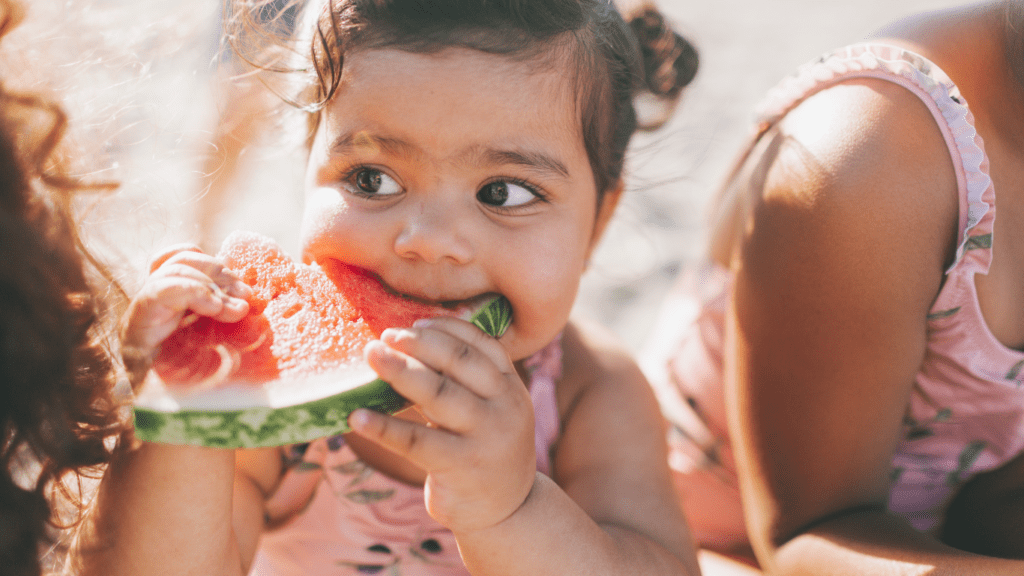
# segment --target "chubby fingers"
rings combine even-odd
[[[248,303],[246,299],[252,295],[252,289],[240,281],[232,272],[211,256],[190,250],[180,250],[168,256],[152,274],[131,304],[124,330],[125,344],[136,348],[144,352],[153,350],[178,327],[183,318],[190,312],[224,322],[235,322],[242,319],[248,312]]]
[[[195,250],[181,249],[160,260],[160,265],[152,273],[151,278],[176,277],[191,279],[209,284],[210,289],[215,292],[219,291],[231,297],[244,300],[252,296],[253,292],[251,287],[244,283],[235,273],[225,266],[219,259]]]
[[[428,470],[451,467],[458,463],[454,460],[463,452],[464,438],[439,429],[389,416],[363,408],[351,413],[348,420],[350,426],[355,432],[376,442],[396,453],[405,457],[421,468]]]
[[[202,249],[197,245],[190,243],[179,243],[167,247],[152,257],[149,264],[149,271],[151,274],[163,265],[170,258],[182,252],[193,252],[203,254]]]
[[[482,421],[492,419],[494,411],[507,403],[508,398],[528,399],[523,385],[502,346],[470,324],[457,320],[437,324],[422,323],[413,328],[386,330],[380,342],[371,343],[366,350],[368,361],[381,377],[392,384],[396,390],[419,407],[424,416],[436,425],[459,434],[470,432]]]
[[[468,323],[454,318],[447,322],[418,322],[411,328],[385,330],[380,339],[387,347],[374,346],[372,354],[383,360],[386,354],[390,359],[390,366],[418,373],[422,371],[435,373],[457,382],[482,399],[493,398],[505,392],[508,386],[507,377],[518,379],[514,368],[502,346],[495,340]],[[413,363],[402,361],[403,357],[415,359]],[[442,387],[446,380],[438,380],[437,384]],[[397,372],[390,375],[398,377],[403,375]]]
[[[232,322],[240,320],[248,311],[248,304],[246,300],[229,296],[222,288],[212,281],[180,275],[181,276],[154,278],[147,287],[145,300],[140,300],[140,306],[152,307],[152,311],[148,315],[154,322],[166,322],[191,310],[201,316],[208,316],[223,322]]]
[[[436,371],[415,357],[397,350],[379,341],[370,343],[366,349],[367,360],[372,368],[406,398],[419,407],[424,416],[430,421],[447,430],[460,434],[470,432],[486,408],[484,399],[453,376]]]
[[[414,355],[437,371],[455,374],[461,371],[472,370],[475,366],[489,362],[503,374],[516,375],[515,368],[504,347],[497,339],[490,336],[472,324],[460,319],[448,317],[440,317],[418,320],[411,329],[417,336],[413,339],[390,339],[386,335],[382,339],[393,347],[407,353]],[[488,397],[501,392],[501,389],[490,390],[480,389],[476,391],[482,396]]]

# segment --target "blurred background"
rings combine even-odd
[[[17,72],[24,86],[60,91],[76,128],[73,138],[94,153],[93,164],[106,168],[93,177],[119,179],[124,185],[114,196],[94,199],[86,213],[90,244],[113,259],[127,287],[137,287],[150,253],[171,243],[190,240],[214,249],[228,231],[243,227],[275,237],[293,256],[298,254],[297,228],[301,213],[302,152],[294,146],[284,147],[247,133],[248,117],[234,103],[253,97],[242,88],[226,89],[224,72],[217,64],[220,10],[218,0],[30,0],[27,19],[1,60],[5,75]],[[964,4],[956,0],[734,0],[661,0],[657,5],[701,53],[700,71],[668,125],[658,132],[637,136],[630,159],[628,192],[584,280],[576,310],[609,325],[633,350],[639,350],[649,335],[660,301],[678,273],[702,254],[709,201],[749,131],[753,106],[774,83],[823,51],[858,41],[885,23],[913,13]],[[251,142],[239,154],[235,178],[220,182],[216,175],[229,173],[227,148],[242,142]],[[209,196],[210,185],[224,192]],[[246,105],[260,106],[258,95]]]

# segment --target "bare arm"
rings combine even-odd
[[[235,575],[247,573],[263,523],[263,496],[272,489],[280,472],[280,460],[274,451],[239,452],[236,472],[236,451],[145,443],[125,436],[101,483],[94,512],[77,543],[84,575]],[[154,260],[152,273],[128,310],[124,345],[150,356],[163,339],[177,327],[188,310],[226,322],[238,321],[249,310],[244,298],[250,290],[218,261],[192,247],[172,247]]]
[[[235,451],[229,450],[140,443],[133,448],[123,450],[111,463],[101,484],[94,513],[79,545],[83,576],[150,575],[245,575],[248,571],[263,524],[263,494],[274,475],[274,463],[280,461],[272,451],[258,451],[240,458],[240,467],[236,473]],[[248,471],[261,467],[260,478]]]
[[[939,289],[954,242],[957,217],[955,178],[942,137],[925,107],[909,91],[879,80],[850,81],[811,97],[788,116],[774,137],[778,144],[762,182],[751,182],[758,195],[739,242],[732,246],[736,286],[728,328],[726,370],[730,415],[751,541],[765,570],[780,574],[906,574],[1019,573],[1024,564],[963,553],[916,531],[886,510],[891,457],[900,434],[900,424],[925,348],[926,315]]]
[[[570,324],[563,339],[566,378],[576,381],[559,384],[564,421],[553,464],[556,482],[538,473],[534,488],[519,510],[504,522],[483,532],[456,534],[467,565],[474,574],[699,574],[694,547],[671,485],[662,419],[653,394],[633,361],[594,326],[587,326],[586,335]],[[511,541],[520,543],[514,547],[495,545]]]

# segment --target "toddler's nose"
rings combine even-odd
[[[465,264],[471,261],[473,256],[473,246],[460,227],[460,218],[456,211],[445,207],[437,207],[431,208],[420,206],[407,217],[403,227],[396,239],[394,249],[399,256],[410,259],[419,259],[432,264],[447,261],[456,264]]]

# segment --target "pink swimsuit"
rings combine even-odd
[[[466,575],[453,535],[429,516],[425,508],[423,488],[402,483],[375,471],[359,460],[340,435],[288,448],[287,468],[277,489],[266,505],[272,517],[275,510],[299,510],[283,524],[264,533],[250,574],[261,576],[355,575],[378,574],[385,576]],[[530,376],[529,386],[535,412],[535,435],[538,471],[549,473],[550,451],[559,433],[559,421],[554,388],[561,371],[561,341],[557,339],[526,361]]]
[[[773,125],[809,95],[847,79],[870,77],[894,82],[913,92],[929,107],[947,143],[956,172],[959,194],[959,244],[955,262],[946,272],[945,281],[928,315],[927,348],[904,419],[903,436],[893,456],[889,507],[924,532],[938,528],[950,498],[973,475],[999,467],[1024,450],[1024,353],[1003,346],[990,332],[979,306],[973,275],[987,273],[992,258],[991,241],[995,215],[995,193],[988,172],[988,160],[969,111],[956,86],[933,63],[905,49],[879,44],[858,44],[827,54],[802,68],[771,91],[759,111],[760,127]],[[724,314],[732,278],[726,270],[711,266],[691,273],[667,304],[666,315],[672,315],[654,339],[670,342],[643,360],[666,412],[674,424],[671,465],[675,469],[680,490],[707,491],[721,496],[725,513],[710,519],[705,533],[697,526],[698,538],[711,545],[727,546],[745,542],[722,398],[722,345]]]

